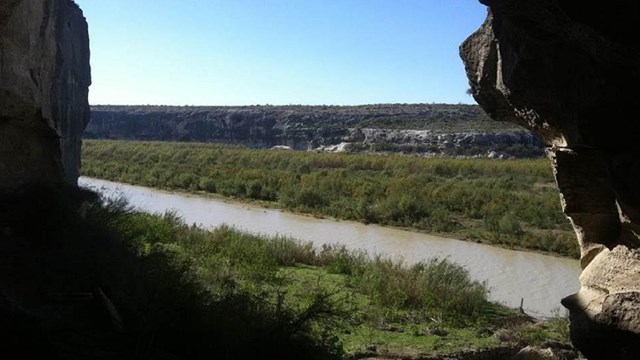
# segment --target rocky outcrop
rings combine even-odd
[[[462,44],[460,49],[474,97],[491,117],[520,124],[539,134],[550,147],[549,153],[553,164],[564,210],[574,226],[581,248],[583,272],[580,278],[581,291],[563,300],[563,304],[571,311],[571,339],[589,359],[636,359],[640,357],[640,199],[640,123],[631,118],[640,111],[640,99],[634,89],[640,81],[640,51],[634,30],[638,10],[632,2],[615,0],[604,3],[572,3],[560,0],[481,0],[490,10],[483,25]]]
[[[437,156],[442,155],[460,155],[498,157],[517,157],[540,156],[544,154],[543,145],[537,136],[524,129],[494,130],[476,131],[460,130],[454,131],[435,128],[427,130],[403,129],[349,128],[349,136],[343,137],[343,141],[349,143],[352,148],[379,149],[383,151],[414,152]]]
[[[539,139],[523,128],[510,124],[495,125],[477,106],[437,104],[388,104],[382,105],[347,106],[253,106],[231,107],[111,106],[93,106],[91,113],[91,121],[85,132],[85,138],[191,141],[239,144],[250,147],[269,148],[276,146],[287,146],[297,150],[395,152],[437,155],[466,155],[485,156],[493,152],[505,156],[534,156],[543,154],[543,146]]]
[[[81,134],[89,119],[88,88],[90,84],[89,45],[87,24],[79,7],[72,0],[3,0],[0,6],[0,187],[14,187],[24,183],[41,182],[55,183],[60,182],[76,184],[79,170]]]

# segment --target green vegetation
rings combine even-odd
[[[209,144],[85,140],[83,150],[83,175],[159,188],[216,194],[252,201],[304,213],[408,228],[513,248],[530,249],[577,257],[578,249],[568,222],[561,211],[558,194],[547,159],[508,160],[425,158],[392,155],[388,156],[357,154],[319,154],[303,152],[260,150]]]
[[[187,225],[171,213],[159,216],[129,211],[122,202],[105,203],[92,192],[44,187],[0,198],[0,313],[3,319],[0,332],[6,342],[2,350],[18,350],[27,357],[120,359],[125,358],[186,359],[215,358],[238,359],[338,359],[365,352],[388,353],[403,355],[439,354],[504,345],[518,347],[552,338],[567,342],[566,319],[535,324],[511,310],[487,301],[486,285],[470,280],[466,270],[441,258],[410,266],[338,247],[315,249],[309,244],[282,237],[264,238],[224,227],[209,231]],[[113,305],[111,311],[100,294],[105,294]],[[88,301],[71,295],[89,293]]]
[[[195,359],[214,358],[237,359],[275,358],[286,359],[323,359],[340,358],[342,351],[333,339],[318,331],[330,327],[339,310],[327,295],[319,291],[309,291],[308,302],[295,305],[274,301],[275,271],[262,274],[247,271],[247,278],[255,277],[255,288],[242,285],[245,260],[235,254],[232,243],[216,252],[211,249],[219,246],[216,235],[187,227],[173,216],[157,217],[129,212],[119,203],[103,204],[96,195],[85,191],[42,187],[0,197],[0,336],[0,347],[3,353],[20,354],[19,358],[79,359]],[[268,265],[262,265],[259,270],[271,269]]]

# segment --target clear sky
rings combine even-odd
[[[473,99],[465,93],[468,86],[463,65],[458,55],[458,45],[480,26],[486,14],[485,7],[475,0],[75,0],[83,10],[89,24],[93,84],[90,88],[90,104],[156,104],[179,105],[326,104],[343,105],[385,103],[474,103]]]

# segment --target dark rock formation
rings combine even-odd
[[[640,109],[640,100],[635,89],[640,81],[640,53],[634,27],[639,14],[637,5],[627,1],[615,0],[604,3],[576,3],[559,0],[481,0],[490,10],[483,25],[462,44],[460,51],[465,64],[473,96],[491,117],[520,124],[539,134],[550,147],[549,154],[552,160],[564,210],[574,226],[581,247],[583,271],[579,293],[564,299],[563,304],[571,311],[571,333],[573,341],[589,359],[640,359],[640,241],[640,122],[631,119]]]
[[[521,127],[511,124],[499,124],[492,121],[477,106],[437,104],[388,104],[382,105],[347,106],[266,106],[210,107],[132,106],[92,106],[91,120],[85,132],[85,138],[191,141],[227,143],[262,148],[285,146],[298,150],[316,149],[324,151],[360,151],[417,153],[437,155],[468,155],[485,156],[491,153],[506,156],[535,156],[543,154],[543,145],[537,137]]]
[[[59,182],[76,183],[80,161],[81,134],[89,119],[88,88],[90,84],[89,47],[87,24],[79,7],[72,0],[3,0],[0,4],[0,139],[0,187],[12,187],[27,183],[39,182],[55,183]]]

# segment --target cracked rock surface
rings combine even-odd
[[[491,117],[497,120],[518,123],[539,134],[547,145],[561,195],[563,210],[573,224],[581,250],[581,291],[561,301],[570,311],[572,340],[588,359],[636,359],[640,357],[640,202],[640,123],[634,118],[640,109],[636,88],[640,78],[640,49],[632,30],[638,14],[637,8],[629,2],[616,0],[605,3],[575,3],[557,0],[481,0],[488,8],[488,15],[482,26],[461,45],[460,49],[474,98]]]
[[[89,60],[89,44],[87,24],[80,8],[72,0],[3,0],[0,5],[0,188],[15,187],[23,184],[38,182],[54,183],[63,182],[76,184],[80,160],[81,134],[89,119],[88,88],[91,82]]]

